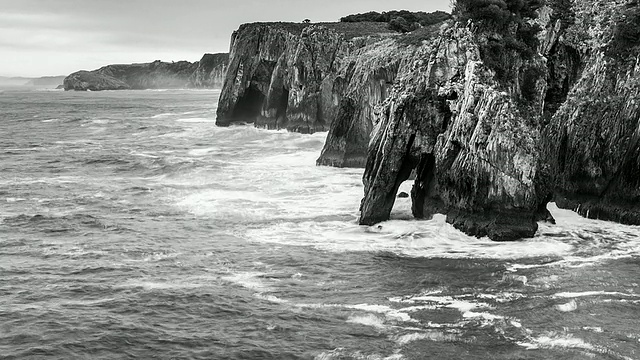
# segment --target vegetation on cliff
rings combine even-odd
[[[430,13],[422,12],[412,12],[405,10],[394,11],[378,13],[374,11],[350,15],[340,18],[341,22],[355,23],[362,22],[372,22],[387,23],[389,29],[403,33],[411,32],[421,27],[425,27],[437,24],[450,19],[451,15],[442,11],[438,11]]]
[[[542,29],[540,25],[534,22],[538,15],[536,11],[544,5],[544,0],[458,0],[455,5],[453,13],[457,20],[464,24],[470,21],[475,25],[478,33],[485,37],[479,42],[482,59],[486,65],[496,72],[497,79],[506,83],[514,77],[513,64],[531,60],[537,53],[539,42],[537,37]]]

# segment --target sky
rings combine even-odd
[[[314,22],[337,21],[343,16],[370,11],[406,10],[423,11],[450,10],[450,0],[270,0],[33,0],[0,0],[0,76],[23,76],[30,77],[66,75],[79,70],[92,70],[108,64],[183,60],[198,61],[204,53],[228,52],[230,35],[242,23],[262,21],[286,21],[299,22],[307,18]]]

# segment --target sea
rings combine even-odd
[[[363,194],[362,170],[315,166],[327,133],[305,134],[257,129],[248,124],[223,128],[214,125],[218,90],[194,90],[75,92],[12,89],[0,92],[0,359],[350,359],[375,360],[432,359],[640,359],[640,227],[587,219],[549,204],[558,224],[541,223],[536,237],[506,244],[463,235],[438,215],[430,220],[412,220],[409,199],[397,199],[391,220],[374,226],[358,226],[358,207]],[[404,183],[401,190],[410,191],[411,183]]]

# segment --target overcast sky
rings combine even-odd
[[[196,61],[206,52],[228,52],[230,33],[243,23],[261,21],[291,21],[298,22],[308,18],[314,22],[337,21],[340,17],[354,13],[400,9],[419,11],[449,10],[450,0],[270,0],[34,0],[0,0],[0,76],[28,76],[65,75],[78,70],[91,70],[108,64],[119,63],[150,62],[155,60],[172,61],[183,60]]]

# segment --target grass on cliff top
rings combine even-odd
[[[357,37],[385,34],[396,34],[396,32],[389,30],[386,23],[374,22],[365,22],[353,23],[337,22],[315,23],[303,23],[281,22],[261,22],[259,23],[246,24],[241,26],[247,26],[266,25],[287,31],[295,35],[299,35],[305,28],[312,25],[323,26],[344,35],[345,39],[351,39]]]

